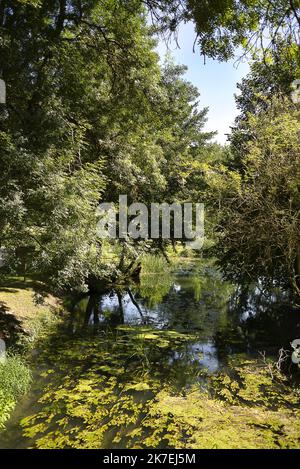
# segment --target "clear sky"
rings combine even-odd
[[[202,55],[200,57],[199,48],[195,47],[195,53],[193,53],[193,45],[195,37],[193,24],[189,23],[181,26],[179,31],[178,38],[180,49],[178,49],[174,41],[169,46],[169,50],[177,63],[189,66],[185,77],[198,88],[200,93],[200,107],[209,107],[208,121],[206,126],[206,130],[213,130],[219,132],[215,139],[220,143],[226,143],[226,133],[229,133],[231,124],[232,124],[237,113],[234,97],[234,93],[238,92],[236,85],[249,72],[249,67],[247,63],[243,63],[235,64],[236,60],[232,60],[227,62],[220,62],[210,59],[206,59],[206,65]],[[168,49],[164,41],[160,41],[157,50],[162,60],[163,60]]]

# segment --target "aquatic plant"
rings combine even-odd
[[[40,359],[49,367],[43,374],[40,386],[37,412],[22,419],[20,431],[26,446],[41,448],[261,448],[295,448],[300,446],[300,395],[286,384],[273,381],[264,366],[259,366],[257,361],[241,356],[229,362],[230,374],[221,372],[211,376],[204,369],[199,373],[199,366],[190,362],[181,368],[179,357],[183,357],[188,343],[195,341],[197,337],[170,331],[155,330],[148,327],[132,327],[123,325],[115,331],[108,331],[95,337],[53,338]],[[185,373],[193,376],[187,384],[182,380]]]

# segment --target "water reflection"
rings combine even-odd
[[[278,349],[300,336],[300,317],[298,308],[292,308],[287,293],[275,290],[268,294],[255,285],[246,289],[226,283],[210,261],[202,261],[186,269],[182,267],[175,274],[143,275],[140,285],[134,284],[121,288],[102,288],[97,294],[70,300],[69,306],[71,313],[71,319],[46,339],[34,362],[36,376],[30,396],[19,406],[10,423],[7,432],[0,437],[0,447],[19,447],[66,448],[70,447],[105,448],[176,447],[175,440],[170,443],[166,439],[187,415],[189,419],[186,427],[178,431],[178,442],[184,445],[188,434],[191,439],[203,421],[207,422],[201,435],[205,435],[208,428],[221,422],[221,433],[236,416],[236,403],[247,405],[236,428],[237,435],[245,433],[244,420],[250,415],[249,429],[253,429],[253,419],[257,418],[259,439],[264,428],[267,433],[271,423],[261,424],[263,416],[255,417],[265,407],[273,405],[264,394],[269,385],[269,396],[282,402],[285,391],[281,384],[275,394],[275,381],[263,374],[259,352],[265,350],[267,356],[277,355]],[[223,399],[235,407],[222,425]],[[278,437],[278,429],[283,425],[280,420],[274,431],[274,442]],[[213,431],[213,442],[219,433],[217,425]],[[293,404],[298,410],[298,401],[292,392]],[[177,417],[173,415],[173,402],[177,403]],[[291,399],[290,393],[285,406],[290,409]],[[193,404],[193,392],[197,392],[197,403]],[[201,406],[204,418],[198,413]],[[211,407],[206,411],[207,401]],[[261,443],[267,447],[268,441]],[[152,430],[152,439],[148,440]]]
[[[275,356],[280,347],[287,347],[294,338],[300,336],[300,317],[298,308],[291,306],[291,300],[286,292],[276,289],[267,293],[262,291],[260,285],[254,285],[247,288],[231,285],[223,280],[221,275],[210,263],[200,262],[191,267],[178,269],[176,274],[142,275],[140,286],[135,284],[125,288],[102,290],[96,295],[82,298],[72,306],[72,331],[76,332],[87,326],[114,327],[121,324],[138,326],[147,325],[159,330],[172,330],[182,333],[196,333],[198,338],[189,347],[188,353],[192,361],[197,361],[199,367],[215,372],[227,363],[228,356],[237,353],[246,353],[256,357],[262,349]]]

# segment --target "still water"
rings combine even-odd
[[[18,405],[5,431],[0,434],[0,448],[202,448],[300,448],[300,396],[297,373],[288,357],[283,364],[285,375],[281,377],[273,364],[281,347],[289,354],[291,340],[300,337],[300,314],[298,308],[292,308],[287,294],[276,289],[267,295],[257,284],[245,292],[242,288],[226,283],[211,262],[190,262],[180,266],[176,271],[142,275],[140,283],[118,288],[106,288],[94,295],[70,300],[68,306],[71,315],[42,341],[33,354],[34,383],[31,392]]]

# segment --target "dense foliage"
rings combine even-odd
[[[0,275],[14,274],[1,288],[2,324],[15,323],[16,346],[41,340],[30,361],[35,367],[34,391],[18,428],[17,444],[39,448],[215,448],[299,448],[299,390],[291,378],[299,363],[298,339],[291,341],[298,331],[300,284],[300,51],[299,46],[300,0],[0,0],[0,77],[7,86],[7,102],[0,105]],[[162,64],[155,50],[157,38],[176,39],[182,23],[193,21],[195,28],[195,46],[203,56],[225,61],[235,56],[251,58],[251,73],[241,81],[236,99],[239,112],[225,147],[212,142],[214,133],[204,132],[208,109],[200,107],[198,90],[184,79],[185,67],[173,63],[170,57]],[[189,251],[183,238],[179,248],[174,231],[167,239],[132,239],[125,234],[117,239],[102,239],[97,229],[100,202],[111,202],[118,213],[119,196],[125,194],[131,203],[205,202],[205,241],[202,253]],[[9,352],[0,362],[0,429],[33,379],[24,359]],[[55,290],[64,297],[64,307],[74,314],[64,318],[64,326],[53,312],[61,303],[51,295],[50,307],[44,305],[49,292]],[[260,351],[260,361],[252,358],[260,345],[275,348],[282,343],[277,362],[272,362]],[[179,253],[182,264],[188,256],[189,267],[177,269],[180,275],[172,276],[168,258]],[[20,292],[20,282],[24,287],[27,273],[39,279],[37,291]],[[33,321],[24,330],[24,311]],[[13,340],[12,333],[5,326],[3,338]],[[45,315],[37,314],[37,305],[46,307]],[[298,100],[290,93],[299,84]]]
[[[227,272],[235,279],[249,281],[264,278],[266,284],[275,280],[286,286],[291,282],[299,294],[299,227],[299,163],[299,139],[300,135],[299,122],[300,116],[298,108],[286,99],[279,100],[273,98],[269,105],[269,109],[256,115],[250,114],[244,124],[251,137],[244,145],[243,152],[242,173],[224,206],[223,213],[223,227],[219,247]]]
[[[144,0],[151,12],[154,23],[159,25],[162,30],[170,33],[175,32],[182,22],[193,21],[195,25],[195,41],[198,45],[201,53],[205,56],[221,59],[227,59],[234,56],[237,48],[242,47],[246,53],[254,54],[261,48],[264,52],[276,49],[275,43],[281,36],[287,44],[299,41],[300,12],[300,5],[299,0],[212,0]]]
[[[299,177],[300,159],[299,148],[300,128],[299,104],[291,99],[292,84],[300,75],[299,49],[297,44],[289,45],[279,41],[274,52],[261,60],[255,60],[252,64],[250,74],[241,82],[237,103],[240,111],[230,137],[231,145],[231,156],[226,162],[226,169],[224,169],[220,198],[222,202],[222,209],[219,214],[219,240],[217,251],[223,267],[230,277],[236,281],[247,283],[259,280],[266,286],[276,284],[285,287],[292,286],[294,291],[299,295],[300,276],[299,249]]]
[[[84,287],[93,279],[106,278],[114,280],[131,268],[140,255],[151,250],[165,254],[166,242],[161,240],[102,242],[96,235],[97,214],[96,208],[100,201],[117,203],[120,194],[127,194],[129,202],[206,202],[207,237],[217,242],[217,252],[225,271],[236,280],[251,280],[262,277],[299,288],[298,187],[299,107],[290,101],[291,83],[299,77],[299,1],[219,1],[201,2],[173,0],[129,0],[82,1],[76,0],[3,0],[0,9],[0,72],[7,85],[7,104],[0,107],[0,160],[1,164],[0,211],[1,246],[9,250],[11,268],[38,271],[59,287]],[[179,23],[194,20],[200,52],[206,56],[227,60],[239,46],[253,55],[250,75],[242,81],[237,102],[240,112],[230,138],[230,148],[210,143],[212,135],[202,131],[208,110],[199,108],[197,89],[183,79],[184,67],[174,65],[170,59],[162,66],[155,51],[155,33],[176,33]]]
[[[119,194],[127,194],[128,201],[149,202],[172,201],[177,198],[189,198],[184,192],[186,181],[185,169],[188,163],[201,157],[210,136],[201,130],[205,122],[207,109],[199,110],[197,90],[183,79],[184,68],[169,63],[160,68],[142,7],[128,11],[128,6],[117,0],[101,2],[2,2],[0,59],[3,77],[7,85],[7,105],[1,107],[0,125],[1,197],[1,245],[11,252],[10,266],[21,264],[40,272],[60,286],[82,286],[90,276],[110,275],[118,266],[123,267],[124,256],[129,260],[148,247],[141,243],[131,246],[124,242],[115,247],[114,263],[105,261],[107,253],[96,235],[96,207],[100,200],[117,203]]]

